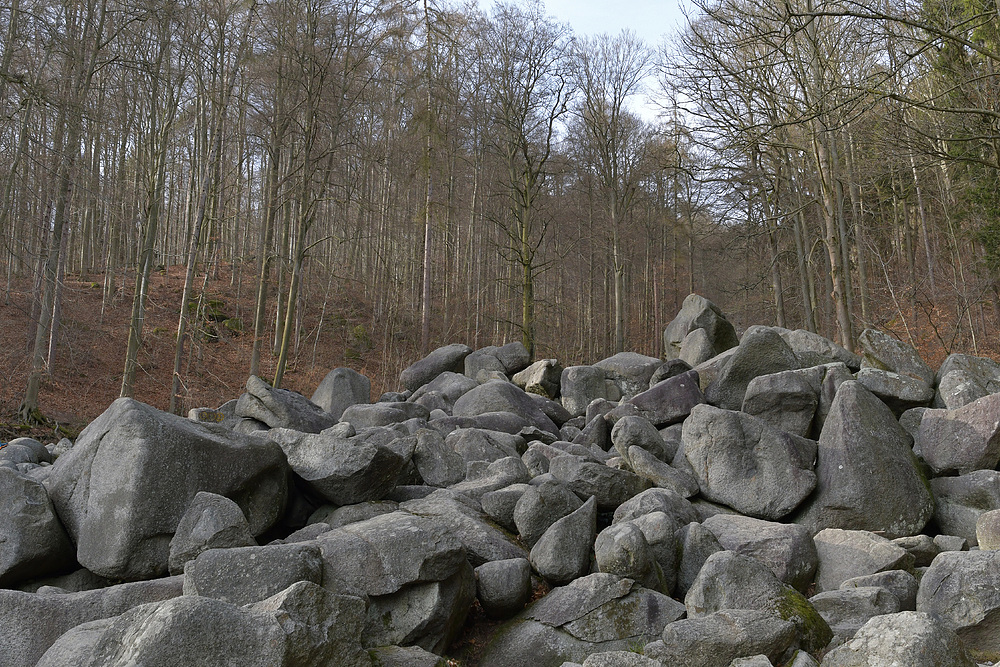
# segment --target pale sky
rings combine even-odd
[[[577,35],[592,35],[604,32],[615,34],[626,28],[631,29],[651,47],[657,47],[666,33],[675,32],[684,20],[680,7],[680,0],[543,0],[547,12],[561,21],[569,23]]]
[[[631,29],[653,49],[658,48],[665,35],[675,33],[681,28],[685,20],[681,7],[682,3],[690,8],[690,0],[543,0],[546,13],[560,21],[569,24],[577,36],[590,36],[602,33],[617,34],[624,29]],[[656,118],[656,110],[644,94],[630,106],[649,122]],[[492,7],[492,0],[479,0],[482,7]],[[647,83],[648,93],[656,84],[651,78]]]

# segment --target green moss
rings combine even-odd
[[[827,623],[803,595],[791,587],[787,585],[777,601],[775,610],[782,619],[793,622],[798,630],[802,649],[810,653],[814,653],[826,647],[833,638],[832,631]]]

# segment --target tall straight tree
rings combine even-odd
[[[504,166],[502,181],[505,206],[501,226],[509,242],[508,251],[517,268],[521,285],[521,320],[522,342],[533,357],[536,343],[535,324],[535,278],[544,267],[537,257],[549,227],[550,215],[541,205],[555,143],[572,94],[571,77],[571,34],[569,28],[546,16],[541,2],[534,1],[523,5],[497,3],[485,27],[483,44],[488,95],[491,106],[491,144]]]
[[[645,123],[628,108],[629,99],[638,94],[649,71],[651,56],[649,49],[633,32],[624,31],[616,36],[604,34],[579,42],[575,57],[576,79],[582,97],[576,111],[583,140],[592,156],[597,180],[603,195],[611,237],[614,304],[614,348],[617,353],[625,350],[625,263],[623,251],[623,223],[636,202],[636,196],[640,183],[649,130]]]
[[[90,0],[82,5],[64,4],[58,8],[64,26],[65,48],[62,65],[64,92],[57,102],[59,130],[65,140],[59,143],[61,154],[58,164],[56,197],[42,279],[42,291],[38,324],[35,332],[30,373],[19,413],[25,421],[38,421],[38,397],[44,372],[57,286],[57,274],[63,247],[63,236],[69,212],[74,172],[80,153],[81,140],[84,132],[84,116],[99,58],[106,39],[107,0]]]
[[[145,108],[144,120],[143,161],[144,204],[143,223],[140,232],[140,251],[136,268],[136,279],[120,395],[126,398],[133,396],[151,272],[160,219],[164,208],[167,155],[189,62],[188,54],[183,51],[179,39],[183,24],[179,5],[170,3],[151,12],[140,33],[136,51],[142,55],[138,62]]]

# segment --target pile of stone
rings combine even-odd
[[[0,662],[7,667],[220,666],[440,665],[474,605],[502,623],[480,660],[483,667],[657,665],[688,667],[931,665],[973,666],[1000,658],[1000,363],[952,354],[935,374],[908,345],[874,330],[863,332],[860,357],[813,333],[755,326],[741,336],[714,304],[692,294],[663,334],[667,360],[625,352],[586,367],[532,360],[520,343],[474,350],[459,343],[440,348],[401,373],[399,390],[371,404],[369,379],[346,368],[330,372],[310,400],[251,376],[240,399],[181,418],[120,398],[71,442],[46,447],[24,437],[0,449]]]

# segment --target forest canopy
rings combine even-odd
[[[498,3],[487,8],[438,0],[10,0],[0,7],[0,255],[6,302],[24,293],[33,317],[26,337],[30,371],[20,411],[37,418],[39,383],[55,366],[65,276],[99,283],[105,302],[129,298],[128,343],[121,358],[121,395],[133,395],[152,275],[183,266],[183,290],[177,297],[170,410],[185,410],[185,357],[210,305],[202,285],[223,266],[230,272],[234,292],[254,292],[246,373],[265,375],[277,385],[304,347],[319,345],[331,316],[329,294],[349,290],[387,332],[387,354],[401,360],[454,340],[475,346],[520,339],[535,356],[588,362],[626,349],[661,355],[660,334],[689,292],[717,300],[741,328],[755,323],[810,329],[851,348],[864,327],[886,328],[914,343],[928,331],[943,351],[995,352],[1000,301],[1000,9],[994,0],[761,0],[698,0],[682,30],[646,45],[632,33],[576,35],[537,2]],[[640,95],[658,107],[657,115],[638,112]]]

